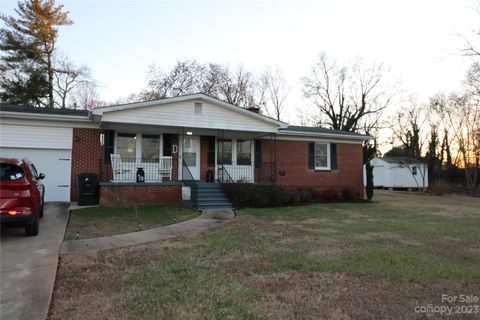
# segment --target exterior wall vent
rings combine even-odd
[[[202,103],[195,103],[195,113],[200,114],[202,113]]]

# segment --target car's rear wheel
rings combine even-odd
[[[30,224],[25,225],[25,235],[30,236],[34,236],[38,235],[39,231],[39,220],[37,217],[34,222]]]

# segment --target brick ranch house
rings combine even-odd
[[[1,127],[0,151],[2,157],[25,157],[31,159],[39,171],[46,174],[46,201],[77,201],[77,176],[81,173],[96,173],[100,180],[100,204],[104,206],[124,206],[134,204],[169,204],[182,202],[182,186],[191,186],[193,201],[197,200],[196,190],[206,186],[208,182],[237,183],[272,183],[287,187],[311,187],[320,190],[332,188],[340,190],[346,187],[353,188],[363,196],[362,154],[362,143],[370,138],[365,135],[319,128],[292,126],[246,109],[235,106],[203,94],[194,94],[166,99],[103,107],[88,111],[49,109],[4,105],[0,107]],[[144,179],[144,183],[136,183],[139,168]]]

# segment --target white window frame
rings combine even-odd
[[[135,157],[138,159],[142,159],[142,134],[140,133],[136,133],[136,139],[135,137],[136,143],[136,153]],[[159,144],[159,157],[161,158],[163,155],[163,133],[158,133],[159,139],[160,137]],[[117,149],[118,144],[117,142],[119,132],[121,134],[125,133],[128,134],[133,134],[130,132],[121,132],[115,131],[114,150],[115,154],[117,154]],[[157,135],[156,133],[145,133],[145,135]]]
[[[217,165],[218,157],[218,150],[219,150],[218,146],[221,141],[218,140],[220,140],[225,141],[230,140],[232,145],[232,149],[231,154],[232,154],[231,159],[231,163],[229,164],[222,164],[225,166],[230,166],[236,164],[236,139],[230,138],[231,139],[221,138],[216,138],[216,149],[215,147],[216,152],[216,156],[215,160]]]
[[[314,166],[315,170],[317,170],[322,171],[322,170],[326,171],[331,170],[331,146],[330,148],[331,143],[325,142],[314,142]],[[327,166],[323,167],[320,167],[316,166],[316,148],[317,144],[322,144],[327,145]]]
[[[243,164],[240,166],[250,166],[254,165],[254,159],[252,156],[252,145],[254,144],[254,140],[250,139],[235,139],[235,149],[234,162],[238,167],[238,147],[237,143],[240,141],[250,141],[250,164],[248,165]],[[232,152],[233,150],[233,145],[232,147]],[[233,157],[233,152],[232,155]]]

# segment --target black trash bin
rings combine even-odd
[[[214,172],[212,170],[208,170],[206,174],[206,182],[213,183],[214,181]]]
[[[82,173],[78,175],[77,191],[78,189],[78,205],[80,206],[93,205],[97,205],[99,202],[99,180],[97,175],[93,173]]]

